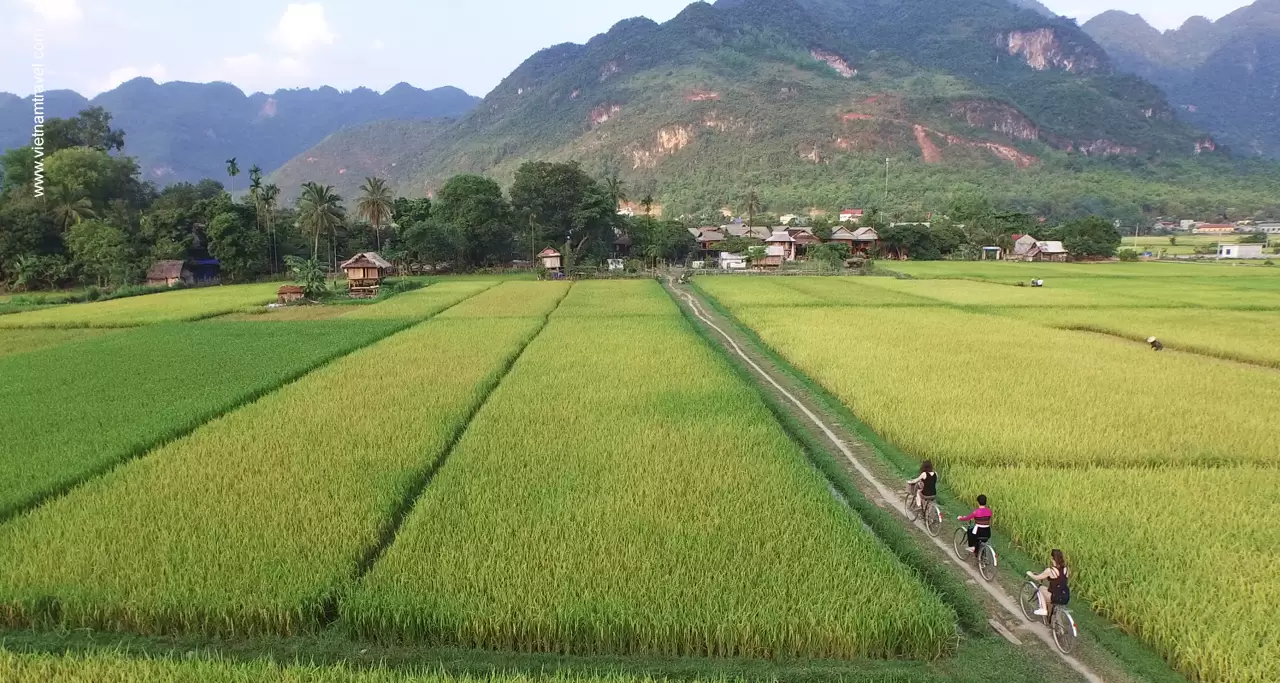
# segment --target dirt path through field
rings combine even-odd
[[[751,349],[744,339],[740,339],[731,323],[702,303],[687,285],[678,285],[669,277],[665,285],[675,299],[713,333],[713,337],[732,355],[746,365],[764,388],[783,402],[842,455],[862,480],[860,487],[871,501],[880,507],[895,510],[906,524],[920,530],[922,538],[927,538],[969,578],[968,584],[983,590],[989,603],[997,603],[1004,613],[990,620],[991,626],[1014,644],[1021,644],[1013,631],[1033,634],[1067,665],[1090,683],[1103,683],[1104,679],[1079,660],[1058,651],[1047,627],[1026,619],[1014,598],[1000,586],[982,579],[975,566],[956,557],[943,538],[951,538],[948,527],[937,537],[929,536],[921,521],[913,521],[905,506],[900,486],[894,480],[892,488],[869,466],[877,457],[871,447],[856,436],[843,429],[797,387],[775,368],[769,360]],[[1014,624],[1014,629],[1007,628],[1002,622]]]

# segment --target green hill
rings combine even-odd
[[[662,26],[646,19],[626,20],[584,45],[559,45],[539,52],[512,73],[469,115],[428,135],[409,135],[381,123],[339,133],[287,165],[279,178],[319,180],[350,192],[360,181],[349,172],[363,153],[405,194],[429,193],[452,174],[475,171],[509,182],[519,164],[530,159],[579,160],[593,173],[619,172],[635,196],[651,192],[672,212],[686,213],[735,204],[748,189],[757,189],[769,206],[784,211],[882,203],[903,212],[938,209],[959,193],[982,192],[1038,214],[1108,212],[1124,216],[1265,209],[1275,170],[1266,165],[1247,173],[1236,162],[1207,153],[1213,141],[1176,118],[1160,91],[1145,80],[1113,72],[1109,56],[1073,22],[995,0],[956,3],[937,0],[722,0],[714,6],[698,2]],[[307,158],[332,158],[345,174],[314,166]],[[886,199],[885,158],[891,158]]]
[[[1103,13],[1085,24],[1083,28],[1112,55],[1118,68],[1150,80],[1163,88],[1173,100],[1180,117],[1210,132],[1237,153],[1280,158],[1280,0],[1258,0],[1253,4],[1235,11],[1214,22],[1195,16],[1178,29],[1161,33],[1137,15],[1114,11]]]

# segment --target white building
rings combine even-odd
[[[721,252],[719,258],[719,264],[722,270],[745,270],[748,266],[745,255],[725,252]]]
[[[1263,258],[1263,251],[1264,245],[1260,244],[1222,244],[1220,247],[1218,257],[1226,259],[1259,259]]]
[[[1280,234],[1280,223],[1259,223],[1256,227],[1258,232],[1262,232],[1268,234]]]

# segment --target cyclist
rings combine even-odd
[[[916,478],[907,482],[915,492],[917,507],[923,510],[926,502],[935,500],[938,477],[930,460],[925,460],[921,466],[919,474]]]
[[[1039,609],[1033,613],[1038,616],[1048,616],[1048,605],[1063,606],[1069,604],[1070,592],[1068,583],[1069,573],[1063,552],[1058,549],[1053,549],[1051,555],[1053,564],[1040,574],[1034,574],[1028,570],[1027,574],[1032,580],[1041,581],[1048,580],[1049,587],[1041,586],[1038,593]]]
[[[958,521],[973,522],[968,532],[968,541],[970,552],[975,552],[980,543],[988,542],[991,536],[991,525],[993,518],[993,511],[987,507],[988,500],[985,495],[978,495],[977,500],[979,507],[969,515],[956,517]]]

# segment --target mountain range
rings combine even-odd
[[[980,193],[1038,215],[1100,213],[1132,217],[1155,214],[1216,216],[1273,205],[1280,166],[1247,158],[1280,153],[1274,65],[1268,57],[1277,0],[1263,0],[1215,23],[1192,21],[1177,32],[1162,35],[1131,14],[1107,13],[1081,27],[1033,0],[722,0],[693,4],[667,23],[628,18],[585,44],[561,44],[538,51],[481,100],[451,88],[425,92],[403,84],[380,96],[373,91],[297,90],[247,96],[231,86],[132,81],[91,101],[107,108],[126,131],[127,153],[140,157],[146,177],[160,183],[204,177],[225,178],[225,158],[269,171],[289,199],[306,180],[331,184],[349,198],[366,175],[386,178],[402,195],[429,195],[456,173],[482,173],[507,183],[525,160],[578,161],[594,175],[620,175],[634,200],[651,194],[670,211],[691,212],[733,204],[753,188],[771,205],[788,209],[880,204],[929,211],[958,194]],[[29,129],[29,103],[0,95],[0,144],[23,144]],[[73,93],[49,93],[50,113],[65,115],[89,103]]]
[[[270,172],[338,130],[372,121],[394,119],[428,119],[459,116],[470,110],[480,99],[452,87],[426,91],[401,83],[382,94],[363,88],[344,93],[332,88],[286,90],[248,95],[229,83],[159,83],[140,77],[90,99],[68,90],[49,91],[45,96],[45,112],[52,117],[69,117],[90,106],[101,106],[113,115],[112,125],[126,132],[126,153],[138,158],[144,177],[161,185],[204,178],[220,178],[233,190],[247,186],[247,174],[234,179],[226,177],[226,160],[235,157],[246,171],[253,163]],[[6,149],[31,143],[32,101],[7,93],[0,93],[0,147]]]
[[[1163,88],[1179,111],[1180,117],[1210,132],[1237,153],[1280,157],[1280,0],[1259,0],[1214,22],[1202,17],[1193,17],[1178,29],[1160,33],[1139,16],[1117,11],[1106,12],[1085,23],[1083,28],[1109,53],[1118,69],[1141,76]]]
[[[683,212],[728,205],[754,187],[775,206],[800,207],[888,201],[923,208],[943,204],[948,193],[980,189],[1034,208],[1047,192],[1079,198],[1080,213],[1122,203],[1131,214],[1157,210],[1105,178],[1079,171],[1142,168],[1167,178],[1184,161],[1200,157],[1202,169],[1221,163],[1214,138],[1180,119],[1159,88],[1138,76],[1117,71],[1110,55],[1074,21],[1056,16],[1032,0],[1013,4],[1004,0],[721,0],[713,5],[697,2],[663,25],[643,18],[626,20],[584,45],[562,44],[540,51],[515,70],[470,113],[448,124],[371,124],[342,131],[285,165],[274,177],[286,189],[312,179],[334,184],[348,196],[365,175],[380,175],[407,194],[429,194],[455,172],[484,173],[509,182],[520,164],[531,159],[581,161],[593,174],[620,174],[634,198],[653,193],[669,209]],[[1190,194],[1197,205],[1227,201],[1205,186]],[[1160,194],[1182,194],[1184,190],[1165,185]]]

